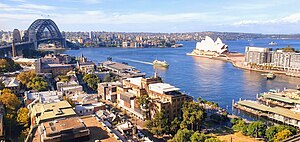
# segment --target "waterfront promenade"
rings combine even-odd
[[[214,56],[198,55],[191,53],[186,54],[190,56],[202,57],[211,59],[220,60],[232,63],[233,66],[237,68],[253,71],[268,73],[271,72],[275,74],[280,74],[295,77],[300,77],[299,75],[297,75],[291,74],[286,71],[271,70],[267,69],[251,68],[250,66],[246,65],[245,64],[245,55],[240,53],[228,53],[224,55],[226,56]]]

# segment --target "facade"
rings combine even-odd
[[[0,103],[0,142],[3,138],[4,140],[4,107],[2,103]]]
[[[260,64],[258,65],[267,64],[271,62],[271,48],[254,47],[249,47],[248,45],[245,49],[245,62],[249,63]]]
[[[115,103],[116,101],[117,103],[117,86],[121,86],[121,83],[119,82],[106,82],[102,83],[99,83],[98,86],[98,96],[103,100],[105,100],[110,101]]]
[[[56,83],[57,89],[57,90],[62,92],[66,94],[72,94],[77,92],[81,92],[83,91],[83,87],[80,85],[79,84],[79,83],[72,81],[68,82],[58,82]]]
[[[39,126],[40,140],[42,142],[49,142],[68,141],[72,141],[72,140],[84,137],[88,137],[90,134],[90,130],[89,130],[81,119],[77,117],[73,117],[71,118],[56,120],[48,122],[41,123],[40,128]]]
[[[43,59],[38,59],[36,63],[35,64],[35,69],[36,73],[50,73],[54,76],[63,75],[67,74],[69,71],[73,70],[73,66],[72,68],[71,64],[54,64],[50,63],[52,64],[43,63],[42,60]]]

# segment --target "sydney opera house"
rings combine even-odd
[[[197,42],[196,47],[192,53],[189,54],[192,55],[205,55],[218,56],[228,52],[228,45],[224,44],[220,38],[216,38],[218,39],[216,41],[212,41],[214,40],[208,36],[206,36],[205,39],[200,42]]]

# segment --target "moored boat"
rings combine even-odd
[[[277,45],[277,43],[273,41],[268,44],[274,46]]]
[[[266,75],[267,79],[273,80],[274,78],[275,80],[276,75],[271,72]]]

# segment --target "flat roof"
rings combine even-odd
[[[270,107],[263,105],[255,101],[245,100],[243,101],[239,101],[238,104],[240,105],[249,107],[255,109],[263,111],[267,111],[271,108]]]
[[[116,62],[110,61],[106,61],[102,63],[105,67],[106,66],[119,70],[129,69],[133,69],[134,67],[124,64]]]
[[[80,118],[76,117],[72,117],[72,118],[63,119],[59,120],[56,120],[48,122],[42,123],[43,127],[44,126],[46,133],[47,137],[48,136],[52,134],[55,134],[60,135],[60,132],[66,130],[82,128],[86,128],[83,122]]]
[[[293,99],[286,97],[281,96],[272,94],[266,94],[262,96],[265,97],[263,98],[275,100],[288,103],[293,103],[300,104],[300,100]]]
[[[178,91],[181,89],[177,88],[176,87],[166,83],[155,83],[153,84],[149,84],[149,89],[152,91],[157,92],[163,94],[166,92],[174,91]]]
[[[273,107],[275,108],[271,108],[269,111],[274,113],[282,115],[286,117],[298,120],[300,120],[300,113],[293,111],[289,109],[287,109],[280,107]]]

